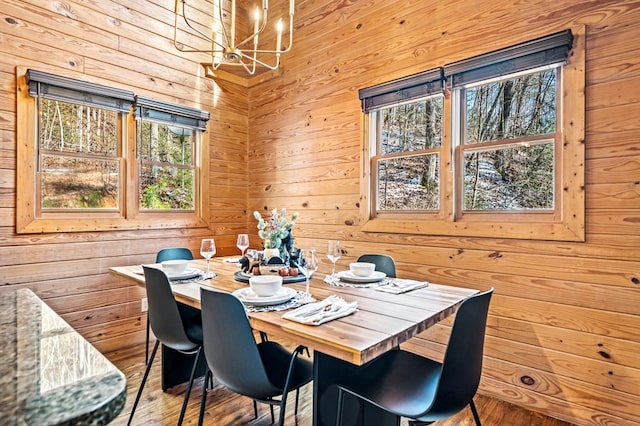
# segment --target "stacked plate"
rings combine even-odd
[[[187,268],[186,270],[181,273],[177,274],[167,274],[168,278],[173,281],[178,280],[184,280],[194,278],[202,274],[202,271],[196,268]]]
[[[363,277],[364,276],[358,276],[354,274],[349,270],[345,270],[337,273],[338,278],[342,281],[348,283],[359,284],[363,284],[374,283],[379,282],[386,278],[386,273],[378,271],[374,271],[371,275]]]
[[[259,296],[254,293],[251,288],[245,288],[239,289],[231,293],[234,295],[241,301],[246,304],[256,306],[265,306],[281,304],[288,301],[296,295],[296,291],[288,287],[283,287],[275,294],[271,296]]]

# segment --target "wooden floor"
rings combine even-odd
[[[155,361],[133,420],[132,425],[176,425],[186,386],[179,386],[166,392],[161,392],[160,375],[160,360],[159,355]],[[254,420],[252,401],[227,390],[217,385],[208,395],[204,424],[212,426],[245,425],[257,426],[270,425],[271,419],[268,406],[259,406],[259,417]],[[484,426],[567,426],[571,424],[521,409],[516,406],[477,395],[474,399]],[[134,399],[144,372],[144,346],[133,348],[105,354],[127,377],[127,403],[122,413],[114,420],[113,425],[126,425]],[[301,389],[298,416],[294,415],[293,404],[288,405],[285,425],[310,426],[312,422],[312,383]],[[183,425],[197,425],[201,393],[203,380],[199,379],[194,386]],[[457,426],[474,425],[471,411],[467,408],[454,417],[433,424],[437,426]],[[408,424],[403,420],[402,425]],[[295,398],[293,392],[290,397]],[[278,413],[276,408],[276,421]]]

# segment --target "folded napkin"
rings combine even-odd
[[[399,294],[420,288],[428,286],[429,282],[424,281],[420,281],[405,279],[401,279],[393,278],[388,280],[388,283],[382,286],[376,287],[375,290],[395,294]]]
[[[343,299],[335,295],[333,295],[321,301],[304,305],[292,311],[285,313],[282,317],[289,320],[311,325],[319,325],[327,322],[353,313],[357,311],[357,301],[348,303]]]

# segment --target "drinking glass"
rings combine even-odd
[[[341,257],[342,249],[341,251],[340,241],[330,240],[329,239],[327,249],[327,257],[332,263],[332,270],[331,279],[333,280],[335,277],[335,268],[337,260]]]
[[[205,277],[205,279],[213,277],[210,271],[210,259],[214,256],[216,252],[216,248],[215,244],[214,239],[202,239],[201,244],[200,253],[207,261],[207,269]]]
[[[248,234],[238,234],[237,239],[237,247],[241,250],[242,254],[243,258],[245,250],[249,247],[249,239]]]
[[[309,279],[312,274],[318,269],[318,261],[315,249],[302,249],[300,252],[300,257],[302,260],[302,271],[305,276],[306,280],[306,294],[308,298],[310,296],[309,283]]]

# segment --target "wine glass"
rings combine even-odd
[[[312,274],[318,269],[318,261],[315,249],[302,249],[300,252],[300,257],[302,260],[302,271],[305,276],[306,280],[306,294],[308,298],[310,296],[309,283],[309,279]]]
[[[201,244],[200,253],[207,261],[207,269],[206,274],[204,278],[207,279],[212,277],[212,274],[210,272],[210,259],[214,256],[216,252],[216,248],[215,244],[214,239],[202,239]]]
[[[241,250],[242,254],[243,258],[245,250],[249,247],[249,239],[248,234],[238,234],[237,239],[237,247]]]
[[[335,276],[335,268],[337,260],[341,257],[342,249],[341,251],[340,241],[333,240],[329,240],[327,248],[327,257],[332,263],[332,269],[331,280],[333,280]]]

